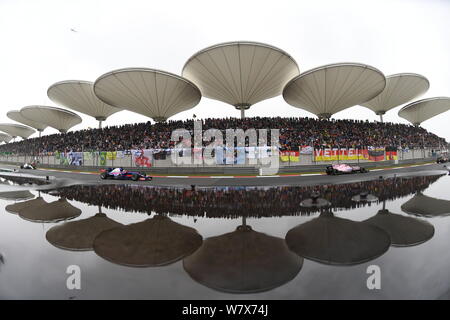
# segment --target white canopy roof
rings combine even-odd
[[[299,74],[299,69],[296,62],[290,55],[278,48],[266,44],[253,42],[229,42],[215,45],[202,50],[191,57],[185,64],[182,72],[183,76],[194,82],[200,89],[204,96],[224,102],[239,108],[246,108],[260,101],[280,95],[285,85],[290,79]]]
[[[192,108],[199,103],[201,96],[200,90],[191,82],[177,75],[163,71],[153,69],[141,68],[126,68],[112,71],[101,76],[94,82],[94,91],[98,98],[108,104],[126,109],[146,116],[152,118],[156,121],[163,121],[178,113]]]
[[[36,105],[34,106],[29,106],[25,107],[20,110],[21,114],[26,118],[31,120],[43,123],[62,132],[66,132],[72,127],[82,122],[81,117],[71,111],[60,108],[47,106],[42,106]]]
[[[28,138],[31,135],[36,131],[24,125],[5,123],[1,123],[0,126],[0,131],[2,131],[8,134],[13,137],[17,137],[18,136],[23,138],[24,139]]]
[[[8,112],[7,113],[7,117],[13,120],[31,127],[34,128],[39,131],[43,131],[47,126],[47,125],[42,123],[31,120],[26,118],[17,110],[12,110]]]
[[[382,92],[386,84],[386,79],[382,72],[375,68],[368,65],[356,63],[337,63],[319,67],[303,73],[291,80],[286,86],[283,91],[283,98],[291,105],[306,110],[320,117],[328,118],[332,115],[347,108],[361,104],[372,99]]]
[[[10,141],[13,138],[10,135],[2,133],[0,133],[0,141],[2,142],[6,142],[6,143]]]
[[[424,94],[429,89],[430,85],[428,79],[421,75],[410,73],[401,73],[392,75],[386,77],[386,87],[380,94],[373,99],[362,104],[362,106],[366,107],[378,114],[383,114],[388,111]]]
[[[450,97],[434,97],[420,100],[413,102],[403,107],[398,113],[399,116],[407,120],[413,124],[418,125],[423,122],[435,116],[450,110]]]
[[[58,104],[79,112],[89,115],[100,121],[103,121],[111,115],[121,110],[109,105],[100,100],[94,93],[93,88],[93,83],[88,81],[72,80],[58,82],[49,87],[47,94],[52,101]]]

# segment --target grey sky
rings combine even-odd
[[[179,74],[186,60],[194,53],[208,46],[225,41],[246,40],[265,42],[285,50],[295,58],[302,72],[320,65],[337,62],[362,62],[378,68],[386,75],[403,72],[419,73],[427,77],[431,85],[430,90],[421,98],[450,95],[450,1],[425,0],[351,1],[289,1],[285,0],[257,1],[242,0],[214,1],[177,1],[53,0],[0,0],[0,71],[1,100],[0,105],[0,122],[13,122],[6,117],[6,111],[33,104],[55,105],[46,95],[48,87],[56,81],[75,79],[94,81],[100,75],[114,69],[126,67],[146,67],[160,69]],[[313,116],[308,112],[289,106],[280,96],[254,105],[245,115],[251,116]],[[170,119],[186,119],[194,113],[199,117],[239,117],[239,111],[223,103],[204,98],[193,110],[181,113]],[[450,112],[422,123],[423,127],[450,140]],[[123,110],[110,117],[104,125],[148,121],[146,117]],[[362,107],[354,107],[336,114],[334,118],[379,119],[372,111]],[[399,106],[385,115],[385,121],[408,123],[397,116]],[[95,119],[82,115],[83,123],[72,129],[79,129],[97,126]],[[55,133],[54,129],[45,129],[44,134]]]

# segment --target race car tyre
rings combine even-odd
[[[139,180],[139,176],[137,174],[133,174],[131,178],[133,181],[138,181]]]
[[[105,172],[103,172],[100,174],[100,178],[104,180],[107,179],[107,173]]]

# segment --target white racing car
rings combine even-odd
[[[32,170],[36,169],[36,165],[33,163],[25,163],[19,167],[22,169],[32,169]]]

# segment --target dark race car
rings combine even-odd
[[[100,172],[100,178],[103,179],[127,180],[140,181],[151,181],[152,177],[151,176],[147,176],[145,173],[141,172],[129,171],[122,168],[109,168],[107,169],[101,169]]]
[[[445,163],[449,162],[449,158],[445,156],[440,156],[436,159],[436,163]]]
[[[365,168],[358,166],[351,165],[347,164],[333,164],[335,165],[330,165],[326,167],[326,171],[327,175],[350,174],[353,173],[365,173],[369,171]]]

